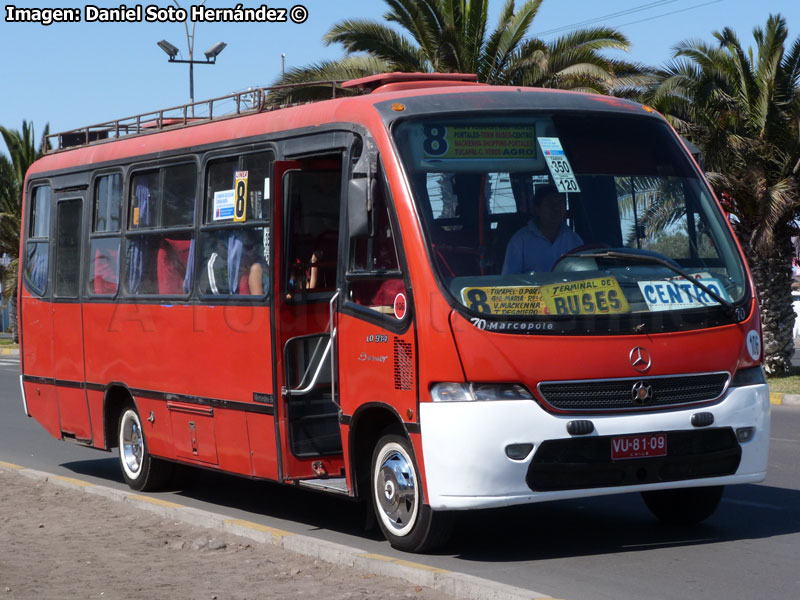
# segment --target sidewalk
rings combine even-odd
[[[517,600],[547,597],[537,593],[413,562],[414,555],[402,560],[296,534],[142,495],[32,470],[0,461],[0,593],[5,598],[91,598],[119,600],[194,598],[206,600],[301,598],[364,600],[373,598],[435,600],[462,598],[478,600]]]

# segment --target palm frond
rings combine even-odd
[[[363,52],[392,65],[392,70],[407,71],[429,71],[429,66],[419,49],[411,44],[407,39],[385,25],[365,20],[347,20],[333,26],[323,38],[324,42],[329,45],[335,43],[342,44],[349,54]]]
[[[368,56],[358,55],[349,57],[336,61],[325,61],[304,67],[290,69],[271,85],[276,86],[287,86],[280,89],[275,89],[270,92],[267,100],[269,104],[278,105],[290,103],[314,101],[332,98],[332,85],[328,82],[350,80],[386,72],[391,70],[390,66],[384,61]],[[337,96],[353,95],[359,92],[338,89]],[[325,82],[315,86],[313,82]]]

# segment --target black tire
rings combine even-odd
[[[407,438],[397,433],[386,433],[379,440],[374,449],[370,471],[370,496],[380,528],[392,547],[406,552],[422,552],[434,550],[447,541],[452,531],[452,514],[435,510],[423,502],[420,481],[412,447]]]
[[[710,517],[719,505],[724,491],[724,486],[711,486],[709,487],[700,487],[642,492],[642,497],[649,510],[660,520],[671,525],[691,525],[699,523]]]
[[[124,479],[130,488],[139,491],[156,491],[162,489],[169,481],[173,471],[173,464],[151,456],[149,451],[139,415],[133,402],[127,402],[122,410],[118,421],[117,436],[120,463]]]

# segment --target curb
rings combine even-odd
[[[774,392],[770,392],[770,404],[775,405],[785,405],[800,406],[800,394],[786,394]]]
[[[3,348],[4,349],[0,349],[0,356],[19,356],[19,349],[15,349]]]
[[[139,509],[148,511],[168,519],[182,522],[186,524],[224,532],[243,537],[258,543],[268,544],[337,565],[354,568],[365,573],[398,578],[413,584],[430,588],[460,599],[475,600],[537,600],[551,597],[537,592],[507,585],[489,580],[383,555],[369,553],[363,550],[298,534],[249,521],[234,518],[145,495],[86,482],[79,479],[47,473],[0,461],[0,470],[18,473],[22,476],[66,488],[78,490],[118,502],[126,502]]]

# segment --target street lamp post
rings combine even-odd
[[[206,61],[195,61],[193,57],[195,22],[192,23],[191,34],[190,32],[188,22],[184,22],[186,30],[187,44],[189,55],[189,60],[175,59],[179,52],[178,48],[166,40],[161,40],[156,44],[168,55],[170,63],[178,63],[189,64],[189,74],[190,102],[192,105],[192,116],[194,116],[194,95],[193,66],[196,64],[215,64],[216,58],[227,45],[225,42],[219,42],[215,44],[204,53],[206,58]],[[177,0],[173,2],[180,8]],[[202,0],[201,5],[206,1]]]

